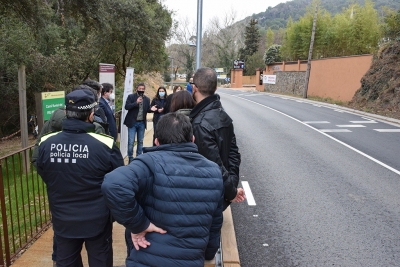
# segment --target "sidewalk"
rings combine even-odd
[[[43,235],[26,250],[27,251],[12,264],[12,267],[52,267],[53,263],[51,258],[53,242],[53,229],[49,228]],[[125,228],[121,225],[115,222],[113,225],[113,252],[114,256],[113,263],[113,267],[124,267],[127,254],[125,242]],[[147,128],[145,133],[144,142],[143,142],[145,147],[152,146],[153,140],[153,124],[151,121],[147,123]],[[87,254],[83,245],[82,255],[83,265],[84,267],[88,267]],[[128,158],[124,158],[125,164],[128,164]]]

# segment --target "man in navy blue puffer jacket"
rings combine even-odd
[[[221,171],[217,164],[208,160],[198,153],[197,146],[193,143],[194,139],[191,124],[188,118],[182,114],[170,113],[163,116],[158,123],[155,142],[157,146],[147,149],[146,153],[137,157],[127,166],[121,167],[106,175],[102,185],[102,189],[107,205],[116,221],[127,228],[128,236],[131,240],[127,239],[128,248],[127,267],[162,266],[203,267],[205,259],[212,259],[218,250],[220,238],[220,230],[222,226],[223,196],[223,183]]]

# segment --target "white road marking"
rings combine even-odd
[[[248,182],[246,181],[242,181],[241,183],[243,188],[245,192],[247,202],[249,206],[256,206],[256,203],[252,193]]]
[[[328,124],[331,122],[325,121],[305,121],[302,123],[311,124]]]
[[[333,110],[340,113],[344,113],[345,111],[339,109],[335,109]]]
[[[249,95],[244,95],[247,96],[258,96],[258,94],[251,94]]]
[[[247,101],[271,110],[289,118],[298,122],[322,134],[328,138],[329,138],[350,149],[359,154],[371,160],[385,168],[399,175],[400,175],[400,171],[380,161],[361,151],[337,139],[322,131],[295,118],[282,112],[262,104],[247,99],[241,98]],[[226,94],[233,97],[237,96]]]
[[[374,129],[375,131],[382,132],[400,132],[400,129]]]
[[[361,125],[353,124],[355,125],[336,125],[337,127],[344,128],[360,128],[365,127],[367,126]]]
[[[313,106],[318,107],[323,107],[320,105],[316,104],[312,104]]]
[[[377,122],[372,120],[368,120],[366,121],[350,121],[351,123],[360,124],[366,124],[375,123],[379,123]]]
[[[318,131],[324,132],[322,133],[337,132],[353,132],[347,129],[321,129]]]
[[[295,100],[297,101],[295,102],[304,103],[304,101],[299,100]]]

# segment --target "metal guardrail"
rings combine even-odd
[[[33,150],[33,146],[17,151],[14,153],[0,158],[0,168],[1,166],[0,178],[0,267],[8,267],[23,249],[24,249],[47,229],[51,222],[51,218],[47,196],[46,188],[44,183],[30,162],[30,160]]]

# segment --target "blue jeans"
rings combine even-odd
[[[136,156],[141,155],[143,150],[143,143],[145,128],[145,122],[143,121],[139,121],[141,122],[136,122],[132,127],[128,128],[128,155],[129,161],[130,163],[133,159],[133,147],[135,140],[135,136],[137,133],[137,145]]]

